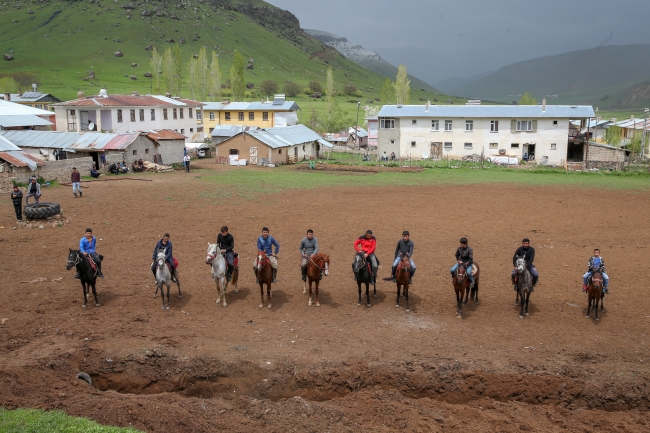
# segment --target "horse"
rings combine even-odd
[[[96,271],[89,262],[89,258],[85,256],[78,250],[69,249],[69,253],[66,266],[66,270],[70,270],[74,266],[76,267],[82,286],[84,298],[83,308],[87,308],[87,300],[88,288],[92,288],[92,292],[95,300],[95,304],[98,308],[100,305],[96,289]],[[103,258],[100,254],[100,259],[104,259]]]
[[[352,266],[353,267],[353,271],[357,276],[358,292],[359,296],[357,305],[361,307],[361,284],[365,282],[366,289],[366,293],[367,307],[371,307],[369,290],[369,286],[371,279],[371,273],[370,264],[365,258],[363,252],[358,252],[355,256]],[[374,297],[377,297],[376,285],[373,286]]]
[[[518,299],[521,298],[521,308],[519,317],[523,320],[524,314],[528,316],[529,299],[532,288],[532,276],[526,266],[524,257],[517,256],[515,261],[517,273],[516,281],[517,293],[517,298],[515,304],[516,306],[518,303]]]
[[[319,282],[323,273],[327,277],[329,274],[329,265],[330,261],[329,254],[319,253],[310,256],[308,259],[307,270],[307,277],[309,288],[309,298],[308,305],[312,306],[312,282],[315,282],[315,306],[320,307],[318,296],[319,288]],[[307,280],[304,283],[303,295],[307,293]]]
[[[462,319],[462,305],[467,305],[470,298],[478,305],[478,291],[480,271],[478,264],[475,261],[472,266],[476,268],[476,271],[474,275],[474,286],[470,291],[470,281],[465,264],[459,264],[454,276],[453,283],[457,300],[457,317]],[[463,293],[465,293],[465,298],[463,302]]]
[[[155,298],[160,289],[162,300],[162,310],[169,309],[170,307],[170,294],[171,276],[171,272],[166,262],[165,251],[161,251],[157,253],[156,262],[156,291],[154,295]],[[178,298],[181,299],[182,297],[179,278],[178,275],[178,269],[175,273],[176,283],[179,291]],[[165,307],[165,302],[164,285],[167,286],[167,304]]]
[[[258,268],[256,272],[256,276],[258,280],[260,288],[261,298],[259,308],[264,308],[264,284],[266,284],[268,301],[268,306],[269,310],[272,306],[271,300],[272,296],[271,289],[273,277],[273,271],[270,260],[263,251],[259,251],[256,260]]]
[[[588,308],[586,318],[589,318],[592,307],[595,312],[595,320],[599,322],[598,309],[598,305],[600,300],[600,311],[603,312],[604,310],[604,303],[603,280],[602,273],[600,269],[595,269],[588,283]]]
[[[223,253],[221,253],[219,244],[210,244],[208,241],[208,248],[206,258],[206,263],[211,265],[212,277],[215,281],[218,297],[216,301],[217,305],[221,303],[221,299],[223,296],[223,302],[222,306],[226,309],[227,305],[225,294],[228,284],[229,284],[226,278],[227,266],[226,258]],[[235,287],[235,293],[238,293],[237,285],[238,279],[238,266],[235,266],[231,278],[231,282]]]
[[[397,298],[395,308],[399,308],[400,292],[401,287],[404,287],[403,291],[403,295],[406,301],[406,312],[410,312],[408,294],[410,275],[411,270],[410,263],[410,258],[404,255],[401,259],[395,272],[395,277],[397,288]]]

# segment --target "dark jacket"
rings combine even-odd
[[[170,263],[172,263],[172,242],[168,241],[166,245],[163,245],[163,240],[161,239],[157,243],[152,256],[152,261],[155,261],[159,250],[161,249],[165,249],[165,260]]]
[[[408,243],[403,241],[405,240],[401,239],[400,239],[397,244],[394,257],[397,258],[399,255],[404,256],[404,255],[410,258],[412,258],[413,251],[414,249],[414,242],[409,239]]]
[[[455,254],[456,260],[462,262],[468,267],[473,264],[473,251],[471,247],[467,246],[466,248],[458,247],[458,248]]]
[[[76,171],[71,173],[71,182],[76,183],[81,181],[81,177],[80,172]]]
[[[217,243],[221,246],[219,247],[227,252],[232,252],[234,249],[234,237],[229,233],[225,236],[224,236],[220,233],[219,232],[217,239]]]
[[[525,250],[523,246],[520,246],[516,251],[513,257],[513,266],[516,266],[516,256],[522,257],[523,255],[526,265],[526,267],[529,268],[533,265],[535,254],[535,250],[533,247],[529,247]]]
[[[595,257],[591,257],[588,264],[588,271],[593,272],[594,270],[594,261]],[[603,258],[601,257],[599,257],[600,261],[600,268],[601,272],[606,272],[605,269],[605,263]]]
[[[23,195],[22,191],[18,190],[19,191],[14,191],[12,190],[11,194],[11,198],[13,202],[14,205],[21,205],[22,201]]]

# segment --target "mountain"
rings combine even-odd
[[[440,90],[446,93],[453,93],[455,89],[459,87],[470,83],[479,79],[487,76],[493,73],[493,71],[478,74],[468,77],[453,76],[435,83],[435,87]]]
[[[180,43],[184,78],[183,96],[187,96],[188,61],[203,47],[219,54],[220,68],[224,83],[228,78],[234,51],[238,49],[251,64],[252,69],[245,69],[245,81],[254,87],[250,97],[260,98],[255,91],[263,80],[272,79],[280,83],[280,92],[285,82],[294,81],[304,88],[313,79],[324,84],[326,70],[332,66],[337,88],[350,84],[369,96],[379,96],[384,76],[358,65],[303,31],[297,18],[292,14],[260,0],[212,0],[174,2],[167,0],[89,0],[85,1],[49,0],[18,1],[8,0],[0,3],[0,54],[10,54],[14,60],[0,60],[0,74],[26,74],[40,82],[39,90],[53,94],[61,99],[72,99],[82,90],[86,95],[95,94],[105,85],[110,93],[151,92],[151,81],[144,75],[150,72],[151,46],[161,51]]]
[[[375,73],[395,80],[398,68],[381,58],[379,54],[360,45],[348,41],[347,38],[338,36],[324,31],[311,29],[302,29],[308,34],[319,40],[328,46],[334,48],[346,58],[362,66]],[[441,93],[435,87],[409,74],[411,82],[411,87],[415,89],[424,89],[431,92]]]
[[[650,79],[650,44],[639,44],[620,46],[612,45],[584,50],[573,51],[558,55],[542,57],[509,65],[485,77],[455,88],[454,94],[506,102],[517,100],[522,93],[529,92],[539,100],[546,95],[552,98],[552,103],[580,104],[596,104],[600,107],[633,108],[639,100],[633,97],[634,87]]]

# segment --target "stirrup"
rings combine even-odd
[[[306,275],[302,275],[302,281],[305,282],[306,282],[307,277]]]
[[[80,279],[80,276],[78,272],[74,277],[76,279]]]

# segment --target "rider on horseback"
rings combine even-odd
[[[410,272],[409,284],[412,284],[412,278],[415,273],[416,269],[415,263],[413,262],[412,257],[413,252],[414,248],[414,243],[409,239],[410,235],[408,231],[403,231],[402,235],[402,239],[398,241],[395,252],[395,257],[394,261],[392,265],[391,277],[393,282],[396,282],[396,271],[399,264],[401,258],[405,256],[409,258],[410,262],[411,271]]]
[[[97,276],[100,278],[105,278],[101,270],[101,258],[96,252],[96,238],[92,234],[92,228],[87,228],[85,232],[85,236],[80,240],[80,253],[85,256],[90,256],[97,267]],[[80,279],[79,274],[77,273],[73,278]]]
[[[455,255],[457,262],[450,270],[453,279],[455,273],[459,266],[459,265],[464,264],[466,267],[466,273],[470,281],[470,289],[474,288],[474,277],[472,273],[473,263],[473,249],[468,246],[468,241],[466,237],[460,238],[460,245],[456,251]]]
[[[226,276],[227,282],[230,282],[232,277],[232,273],[234,269],[234,237],[228,233],[228,226],[222,226],[220,233],[217,238],[217,242],[220,246],[221,250],[221,253],[225,255],[227,262],[227,274]]]
[[[313,230],[309,229],[307,232],[306,237],[302,239],[299,249],[302,257],[301,260],[301,264],[302,280],[306,281],[307,276],[308,260],[311,256],[318,253],[319,247],[318,241],[313,235]]]
[[[600,270],[603,278],[603,291],[609,295],[608,288],[609,278],[605,271],[605,266],[604,259],[600,255],[600,250],[595,248],[593,257],[591,257],[588,263],[588,270],[583,276],[583,291],[587,291],[587,286],[589,278],[593,275],[594,272]]]
[[[376,248],[376,238],[372,234],[372,230],[367,230],[365,235],[359,237],[354,243],[354,247],[356,251],[363,252],[364,259],[370,259],[371,266],[372,268],[370,285],[376,285],[376,277],[378,266],[377,258],[374,253]],[[357,275],[355,273],[355,280],[357,279]]]
[[[262,230],[262,235],[258,237],[257,244],[257,250],[265,253],[270,261],[273,272],[273,278],[272,282],[277,283],[276,279],[278,266],[276,255],[278,254],[280,246],[278,242],[271,236],[269,234],[269,230],[266,226]],[[255,262],[253,268],[255,273],[257,273],[259,263]],[[272,247],[275,246],[275,251],[273,254]]]
[[[524,238],[522,241],[522,246],[517,249],[513,257],[513,266],[515,267],[512,272],[511,278],[514,289],[516,292],[517,288],[515,282],[515,277],[517,273],[516,264],[517,257],[523,257],[527,268],[533,278],[532,281],[533,289],[537,283],[539,276],[538,272],[533,263],[535,255],[535,251],[533,247],[530,247],[530,242],[528,238]]]
[[[176,282],[175,271],[176,269],[172,253],[172,244],[170,240],[170,235],[167,233],[165,233],[162,239],[158,241],[154,249],[152,257],[152,261],[151,270],[156,279],[156,263],[155,263],[158,253],[162,250],[165,254],[165,261],[169,266],[171,273],[172,282]]]

